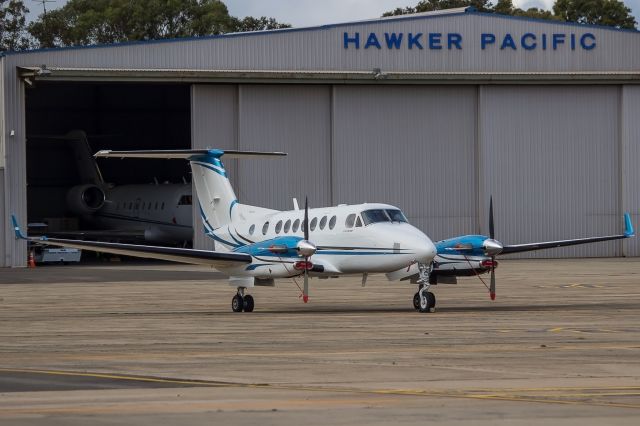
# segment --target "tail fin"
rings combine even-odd
[[[231,151],[213,149],[203,150],[158,150],[136,151],[111,151],[107,150],[96,152],[95,157],[120,158],[145,158],[168,159],[184,159],[189,160],[203,222],[208,233],[227,224],[232,221],[234,207],[238,202],[237,198],[229,180],[221,158],[224,155],[230,158],[275,157],[287,155],[281,152]]]
[[[63,136],[70,141],[73,149],[75,159],[78,166],[80,177],[83,183],[103,184],[104,182],[102,175],[94,157],[92,155],[92,150],[89,144],[86,133],[81,130],[73,130]]]

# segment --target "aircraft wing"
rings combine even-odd
[[[629,238],[635,236],[634,231],[629,214],[625,213],[624,217],[625,223],[625,230],[623,234],[606,236],[583,238],[564,240],[534,243],[511,245],[505,245],[500,253],[501,255],[506,254],[523,252],[551,248],[584,244],[589,243]]]
[[[40,237],[28,237],[23,234],[14,215],[12,217],[16,238],[30,241],[34,243],[63,247],[75,248],[135,257],[165,260],[182,263],[205,265],[216,267],[228,267],[240,264],[249,264],[253,261],[251,255],[240,253],[218,252],[213,251],[168,247],[163,247],[143,245],[114,243]]]

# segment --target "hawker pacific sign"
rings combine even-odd
[[[479,39],[467,42],[461,33],[416,33],[392,32],[376,33],[344,32],[343,37],[343,49],[386,50],[460,50],[471,47],[478,47],[482,50],[565,50],[569,51],[584,50],[588,51],[597,47],[595,34],[589,33],[576,34],[572,33],[539,33],[529,32],[521,34],[510,34],[481,33]]]

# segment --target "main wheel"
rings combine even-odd
[[[232,308],[233,312],[242,312],[244,305],[243,299],[240,295],[236,294],[232,299]]]
[[[252,296],[247,294],[246,296],[245,294],[243,301],[244,307],[244,311],[247,312],[252,312],[254,309],[254,300]]]
[[[427,296],[428,304],[431,312],[432,309],[435,310],[436,303],[436,299],[435,294],[431,292],[427,292]]]
[[[419,310],[420,308],[420,296],[418,292],[416,292],[413,297],[413,306],[415,310]]]

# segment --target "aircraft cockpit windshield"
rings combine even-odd
[[[370,209],[362,212],[362,217],[364,221],[365,226],[370,224],[382,222],[408,222],[401,210],[395,209]]]

